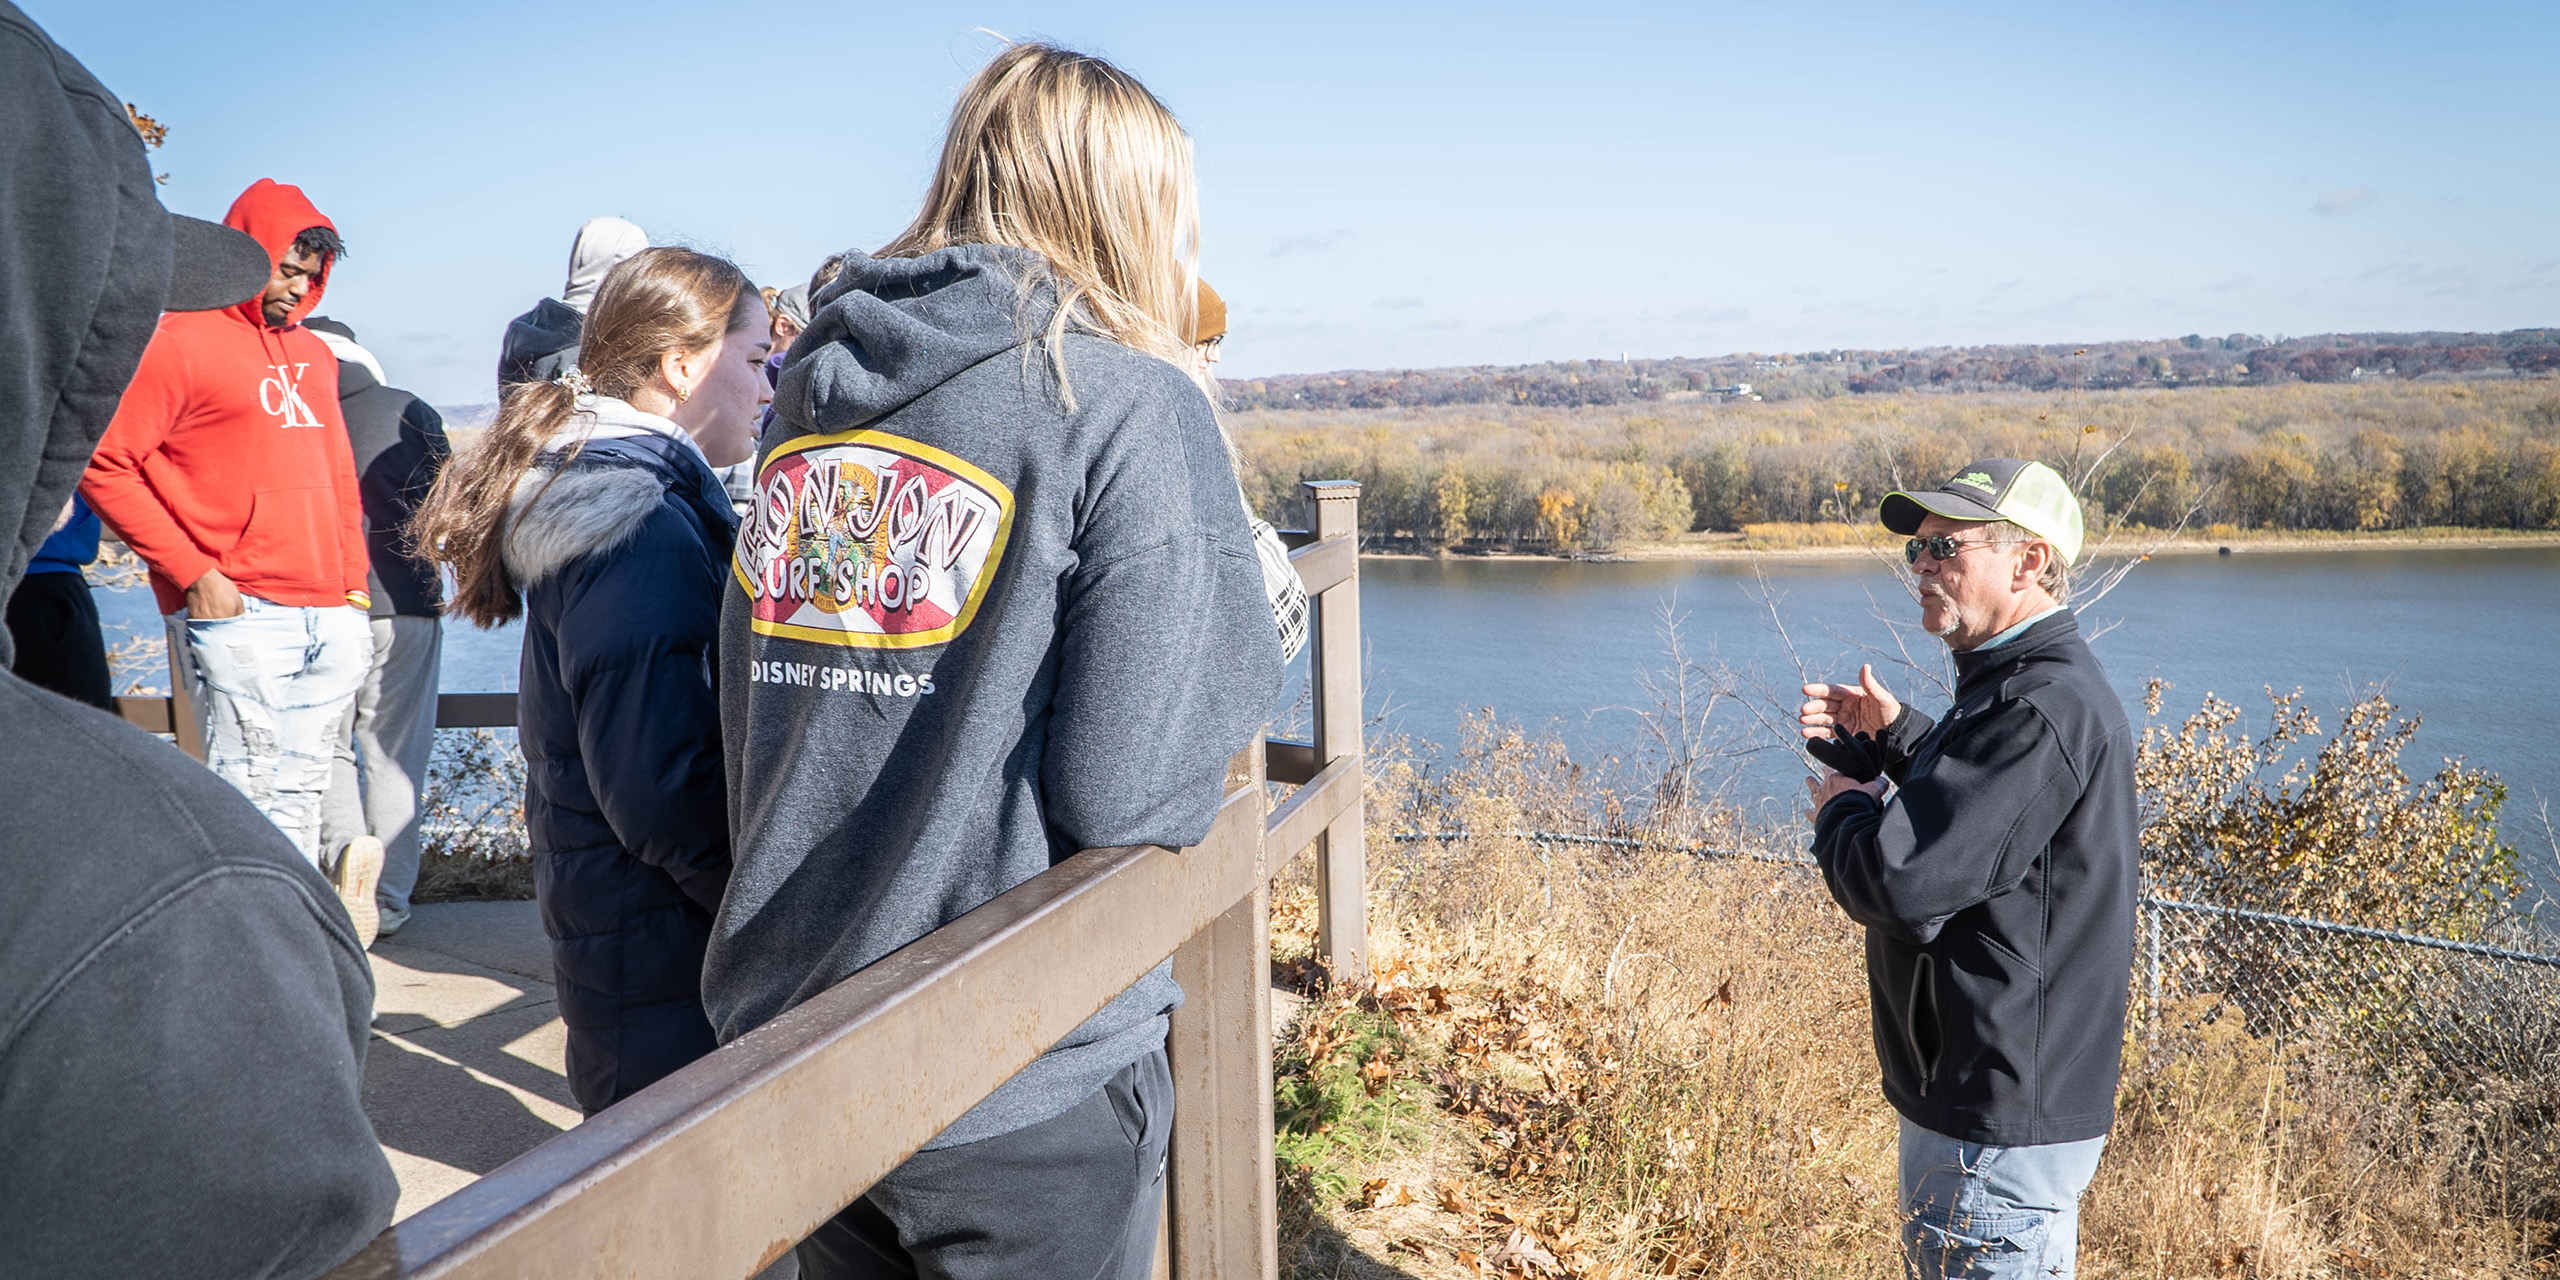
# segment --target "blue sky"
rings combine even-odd
[[[1204,5],[484,3],[341,6],[20,0],[110,87],[168,125],[166,202],[209,218],[261,175],[303,185],[352,246],[324,309],[353,325],[397,381],[445,405],[486,402],[504,320],[559,287],[570,233],[591,214],[621,213],[660,238],[730,253],[763,282],[793,283],[829,250],[881,244],[914,212],[955,90],[1002,34],[1053,39],[1115,59],[1163,97],[1198,140],[1206,275],[1231,302],[1226,375],[1587,357],[2370,329],[2497,329],[2560,322],[2560,6],[2446,3],[1978,5]]]

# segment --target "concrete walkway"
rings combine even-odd
[[[554,1005],[549,952],[532,902],[421,904],[398,936],[377,943],[371,954],[377,987],[374,1037],[366,1061],[364,1104],[402,1187],[397,1214],[403,1219],[581,1120],[564,1079],[565,1034]]]

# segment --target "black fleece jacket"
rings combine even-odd
[[[1817,814],[1813,850],[1834,900],[1866,929],[1875,1044],[1887,1099],[1912,1123],[1956,1139],[2011,1147],[2101,1137],[2112,1125],[2131,972],[2138,860],[2134,745],[2127,716],[2069,611],[2053,614],[1996,650],[1958,654],[1956,703],[1941,722],[1909,709],[1877,740],[1863,736],[1816,753],[1856,778],[1890,777],[1897,787],[1885,803],[1859,791],[1838,795]]]

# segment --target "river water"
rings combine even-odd
[[[2403,767],[2423,778],[2453,756],[2500,775],[2512,790],[2503,827],[2546,883],[2560,882],[2540,815],[2545,800],[2560,803],[2560,547],[2176,555],[2151,561],[2083,614],[2084,626],[2108,627],[2094,645],[2139,726],[2142,687],[2154,675],[2172,682],[2162,719],[2187,715],[2209,691],[2239,705],[2253,730],[2267,725],[2266,688],[2301,691],[2329,729],[2339,708],[2380,686],[2424,722]],[[1363,560],[1362,602],[1370,708],[1386,727],[1427,743],[1453,744],[1461,715],[1484,706],[1533,730],[1558,732],[1579,757],[1643,763],[1643,675],[1668,665],[1659,626],[1665,610],[1678,617],[1691,658],[1734,668],[1769,707],[1791,701],[1799,658],[1813,674],[1854,678],[1858,661],[1896,650],[1892,632],[1874,613],[1907,620],[1915,612],[1893,574],[1868,559],[1596,563],[1458,558]],[[450,622],[442,684],[447,691],[513,690],[517,675],[516,629],[483,632]],[[1792,751],[1771,747],[1741,761],[1734,796],[1777,808],[1799,801],[1804,767]],[[157,634],[147,590],[101,593],[107,623]],[[1925,708],[1944,703],[1912,672],[1879,662],[1887,686]],[[1936,662],[1935,640],[1906,630],[1913,655]]]
[[[2379,687],[2423,722],[2402,767],[2425,778],[2452,756],[2499,775],[2511,789],[2503,828],[2546,884],[2557,883],[2541,811],[2560,802],[2560,547],[2170,555],[2148,562],[2082,614],[2084,628],[2108,628],[2092,645],[2140,729],[2143,687],[2154,676],[2170,681],[2160,720],[2170,724],[2196,709],[2208,691],[2239,706],[2248,729],[2263,731],[2269,719],[2265,690],[2302,691],[2326,730],[2339,725],[2338,710]],[[1635,710],[1652,706],[1640,680],[1668,666],[1659,623],[1665,610],[1683,619],[1683,640],[1693,660],[1735,668],[1774,705],[1790,700],[1799,658],[1815,676],[1854,679],[1860,660],[1875,661],[1887,686],[1925,708],[1943,706],[1942,695],[1874,651],[1902,652],[1877,612],[1906,622],[1917,614],[1894,575],[1870,559],[1587,563],[1461,559],[1367,559],[1361,567],[1371,701],[1389,728],[1446,744],[1465,710],[1487,706],[1531,728],[1553,728],[1584,757],[1641,757],[1647,739]],[[1745,763],[1741,794],[1800,800],[1804,767],[1792,752],[1770,751]],[[1936,662],[1935,640],[1906,628],[1911,654]]]

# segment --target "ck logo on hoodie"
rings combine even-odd
[[[323,426],[322,422],[301,394],[300,384],[309,362],[298,362],[293,364],[266,366],[271,371],[259,386],[259,400],[262,410],[279,418],[279,426],[286,428]]]
[[[732,570],[751,603],[750,626],[756,633],[861,648],[914,648],[946,642],[967,629],[1006,546],[1014,500],[1008,489],[982,470],[949,453],[886,432],[859,430],[797,439],[774,450],[759,471],[753,502],[737,538]]]

